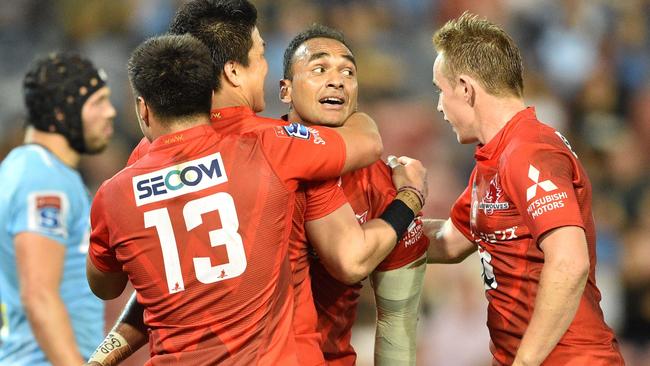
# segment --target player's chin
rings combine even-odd
[[[339,127],[343,125],[348,117],[350,113],[346,111],[338,110],[329,110],[324,112],[319,119],[320,125],[331,127]]]
[[[90,140],[86,140],[85,152],[90,155],[98,154],[102,152],[107,148],[111,138],[111,135],[108,135],[103,138],[98,138]]]

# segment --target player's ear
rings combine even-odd
[[[147,105],[145,101],[142,97],[138,96],[136,100],[136,112],[139,119],[148,127],[149,127],[149,110]]]
[[[242,85],[242,78],[243,74],[242,66],[238,63],[234,61],[228,61],[224,66],[223,73],[224,79],[229,83],[235,87],[238,87]]]
[[[474,85],[475,80],[467,75],[462,74],[458,76],[458,82],[462,90],[463,97],[466,102],[471,106],[475,105],[474,104],[476,94],[475,83]]]
[[[287,79],[282,79],[279,83],[280,88],[279,91],[279,97],[282,102],[286,104],[290,104],[292,103],[292,99],[291,95],[292,91],[292,84],[291,80]]]

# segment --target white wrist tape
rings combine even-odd
[[[131,348],[125,338],[117,332],[111,331],[105,338],[95,351],[88,361],[89,363],[94,361],[99,363],[103,366],[105,366],[104,362],[108,357],[114,353],[119,353],[127,351]]]

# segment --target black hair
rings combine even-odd
[[[143,98],[145,102],[156,114],[159,118],[164,119],[209,113],[211,106],[212,91],[216,82],[216,74],[207,47],[200,41],[189,35],[165,35],[148,39],[136,48],[133,52],[128,62],[128,71],[131,84],[135,94]]]
[[[349,49],[350,48],[345,39],[343,33],[333,28],[320,24],[314,23],[308,28],[297,35],[291,40],[284,53],[283,66],[283,79],[290,79],[293,77],[292,70],[294,56],[297,49],[304,43],[311,39],[318,38],[326,38],[335,40],[343,44]]]
[[[189,33],[201,41],[208,47],[218,78],[227,62],[234,61],[246,67],[250,64],[248,54],[253,44],[252,33],[257,21],[257,11],[254,5],[246,0],[194,0],[183,5],[176,14],[170,26],[169,32],[175,34],[182,34]],[[218,79],[214,90],[219,91],[221,85]]]

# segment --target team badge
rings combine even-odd
[[[310,135],[310,133],[309,129],[305,126],[301,124],[297,123],[291,123],[291,124],[284,126],[283,127],[283,128],[288,136],[297,138],[302,139],[309,139]]]
[[[38,192],[31,194],[28,198],[29,212],[28,225],[32,230],[67,236],[65,222],[67,211],[67,202],[65,196],[60,192]]]
[[[500,185],[499,180],[499,176],[495,175],[491,180],[482,200],[479,204],[479,209],[484,211],[487,216],[492,215],[494,211],[501,210],[505,210],[509,209],[509,202],[503,201],[503,191]]]

